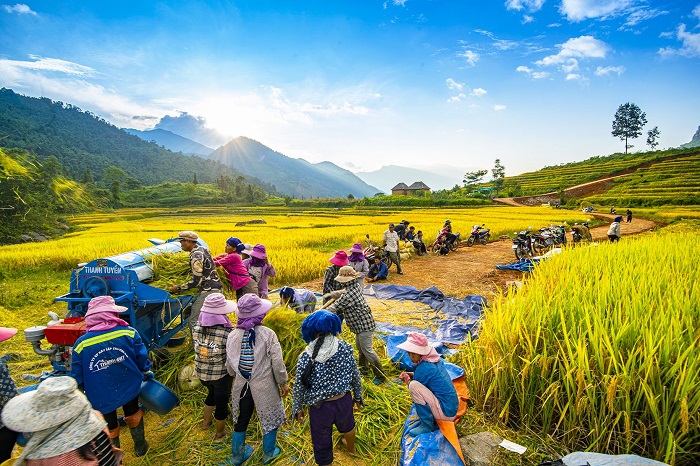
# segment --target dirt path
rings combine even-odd
[[[512,263],[516,260],[512,248],[512,241],[502,240],[483,245],[476,245],[470,248],[465,246],[446,256],[437,256],[430,254],[420,257],[415,256],[403,263],[404,275],[398,275],[394,266],[390,269],[389,283],[414,286],[419,289],[436,286],[446,295],[461,298],[469,294],[478,294],[484,296],[489,300],[506,287],[506,281],[522,280],[523,272],[496,269],[496,265]],[[624,241],[625,236],[647,232],[658,226],[655,222],[644,219],[634,218],[631,223],[621,223],[621,233]],[[591,228],[591,233],[595,241],[607,241],[607,225]],[[322,290],[323,279],[319,278],[303,285],[308,288],[318,291]],[[614,215],[604,214],[590,214],[594,216],[611,222]]]

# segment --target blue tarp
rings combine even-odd
[[[500,270],[514,270],[524,272],[530,272],[539,262],[540,258],[524,258],[513,263],[506,265],[496,265],[496,268]]]
[[[413,466],[438,465],[443,466],[460,465],[464,464],[458,454],[453,447],[439,430],[429,433],[420,435],[416,437],[410,436],[409,430],[419,425],[419,419],[415,410],[415,405],[412,405],[411,410],[405,421],[401,444],[401,451],[400,466]],[[464,374],[464,369],[450,363],[445,363],[445,367],[448,373],[453,380]],[[405,354],[402,350],[398,350]]]
[[[474,340],[477,336],[477,325],[483,313],[483,309],[486,305],[486,299],[479,295],[468,295],[462,300],[451,297],[447,297],[435,286],[420,290],[411,286],[402,286],[390,284],[383,285],[366,285],[363,292],[365,296],[390,300],[405,300],[421,302],[431,307],[435,312],[434,319],[440,321],[436,331],[414,327],[398,326],[384,322],[377,322],[378,330],[394,335],[404,335],[410,332],[419,332],[425,334],[432,343],[440,343],[461,344],[469,337]]]

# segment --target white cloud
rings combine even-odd
[[[506,109],[507,108],[506,105],[497,104],[493,106],[494,111],[501,111]]]
[[[455,90],[462,90],[464,87],[464,83],[461,83],[457,82],[452,78],[447,78],[445,82],[448,88],[448,89]]]
[[[471,66],[475,66],[476,63],[479,59],[479,54],[471,50],[465,50],[462,52],[457,54],[457,56],[461,58],[465,58],[466,60]]]
[[[561,27],[561,23],[552,23],[547,25],[548,28],[552,28]]]
[[[566,73],[570,73],[574,71],[578,70],[579,66],[578,64],[578,60],[574,59],[575,58],[571,58],[566,61],[566,64],[562,64],[561,67],[562,71]]]
[[[614,66],[604,67],[598,66],[594,73],[597,76],[605,76],[612,73],[616,73],[619,77],[627,69],[623,66]]]
[[[9,13],[28,14],[36,16],[38,14],[32,10],[28,5],[24,4],[15,4],[14,6],[6,5],[2,6],[5,11]]]
[[[476,88],[472,90],[470,94],[471,96],[480,97],[488,93],[487,92],[485,89],[481,88]]]
[[[523,72],[528,74],[532,73],[533,70],[527,67],[528,66],[520,65],[522,66],[518,66],[516,69],[517,72]]]
[[[548,72],[537,71],[539,72],[534,72],[532,73],[532,77],[535,79],[542,79],[546,78],[550,76],[550,73]]]
[[[682,24],[677,27],[676,38],[682,42],[682,47],[678,48],[669,47],[661,48],[658,52],[663,58],[667,58],[671,56],[678,55],[688,57],[700,57],[700,33],[695,34],[686,31],[686,24]]]
[[[582,76],[578,74],[572,73],[568,73],[565,79],[568,81],[573,80],[578,80],[582,79]]]
[[[610,17],[619,15],[633,5],[633,0],[562,0],[559,10],[570,22],[579,22],[588,19],[597,18],[606,19]]]
[[[548,56],[534,63],[542,66],[557,65],[569,62],[573,58],[605,58],[606,54],[609,49],[607,44],[591,36],[579,36],[581,37],[568,39],[564,44],[558,44],[557,47],[561,49],[557,54]]]
[[[446,101],[448,102],[458,102],[466,98],[466,94],[462,93],[459,93],[459,94],[452,96]]]
[[[693,9],[692,14],[693,16],[700,20],[700,4],[699,4]]]
[[[546,78],[550,76],[550,72],[536,71],[526,66],[522,65],[516,68],[516,71],[525,73],[529,75],[534,79],[542,79]]]
[[[523,15],[523,19],[521,23],[524,24],[530,23],[535,21],[534,17],[529,15]]]
[[[405,7],[405,5],[407,0],[393,0],[392,3],[397,6],[400,6]]]
[[[670,12],[664,10],[652,9],[641,7],[631,9],[628,13],[627,19],[622,28],[635,26],[642,22],[659,16],[668,14]]]
[[[48,71],[86,77],[94,75],[95,70],[90,67],[59,59],[51,58],[45,58],[29,54],[29,58],[35,61],[27,61],[0,59],[0,70],[10,74],[12,69],[16,70],[20,69],[40,71]]]
[[[507,0],[505,4],[507,10],[515,10],[519,11],[525,9],[531,12],[535,12],[540,10],[545,2],[545,0]]]

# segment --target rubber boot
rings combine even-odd
[[[120,427],[118,424],[115,429],[109,430],[109,435],[108,435],[112,443],[116,448],[120,448],[120,440],[119,435],[120,431]]]
[[[130,416],[125,416],[124,420],[129,427],[131,435],[133,439],[134,445],[135,456],[140,457],[146,454],[148,450],[148,444],[145,439],[143,412],[140,408],[136,413]]]
[[[436,429],[436,424],[432,412],[428,404],[421,405],[414,403],[415,408],[420,420],[420,424],[416,427],[409,430],[409,434],[415,437],[419,435],[432,432]]]
[[[278,429],[274,429],[263,436],[262,442],[263,452],[263,464],[269,464],[281,453],[281,449],[276,443]]]
[[[206,405],[204,406],[203,415],[203,420],[201,426],[202,430],[204,430],[208,429],[211,425],[212,420],[213,418],[213,414],[215,410],[215,406],[210,406]]]
[[[232,449],[231,464],[238,466],[242,465],[246,461],[252,456],[253,452],[253,448],[250,446],[245,444],[246,436],[246,432],[235,432],[234,430],[232,437]]]

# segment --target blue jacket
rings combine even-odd
[[[378,267],[376,263],[371,265],[369,271],[371,273],[375,273],[377,274],[371,278],[380,279],[386,279],[388,276],[388,268],[384,262],[380,262]]]
[[[148,352],[137,331],[133,327],[118,326],[109,330],[88,332],[77,340],[73,347],[71,367],[71,373],[95,409],[104,414],[110,413],[138,396],[144,372],[150,370],[152,364],[148,357]]]
[[[459,405],[459,401],[456,390],[452,381],[444,366],[444,362],[441,358],[438,363],[433,363],[425,361],[420,362],[414,369],[414,380],[420,382],[434,394],[438,400],[444,414],[450,417],[456,415]]]

